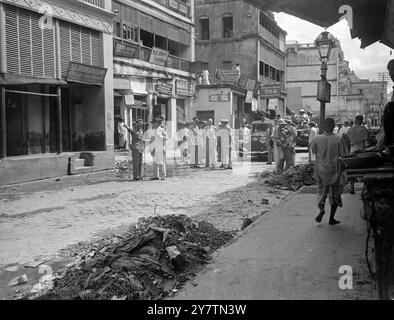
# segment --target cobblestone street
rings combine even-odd
[[[50,180],[0,188],[0,267],[12,264],[22,264],[38,259],[51,259],[67,246],[112,232],[121,232],[141,217],[155,214],[183,214],[206,220],[221,229],[233,230],[240,229],[243,219],[264,213],[281,200],[288,193],[269,190],[263,185],[256,185],[255,178],[257,173],[261,173],[263,169],[273,169],[273,166],[267,166],[260,163],[253,163],[246,167],[235,167],[233,171],[228,170],[194,169],[178,167],[166,181],[153,181],[135,182],[125,177],[117,178],[113,172],[109,172]],[[268,205],[264,205],[260,202],[263,197],[270,200]]]

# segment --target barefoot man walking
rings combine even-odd
[[[332,118],[328,118],[323,121],[324,134],[317,136],[312,142],[311,147],[313,154],[316,154],[316,162],[314,174],[314,178],[318,181],[319,187],[318,205],[320,212],[315,219],[320,224],[325,213],[325,203],[328,196],[331,207],[331,209],[329,224],[333,225],[341,223],[334,218],[338,207],[342,207],[342,202],[341,195],[343,192],[343,187],[345,183],[345,179],[343,175],[343,168],[339,158],[348,155],[348,152],[345,141],[333,133],[335,126],[335,122]]]

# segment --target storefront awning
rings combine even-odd
[[[383,43],[392,47],[394,47],[393,34],[389,32],[389,24],[394,20],[393,15],[394,13],[388,9],[394,5],[393,0],[299,0],[250,0],[254,3],[267,10],[287,13],[308,21],[323,27],[328,27],[338,22],[343,14],[339,12],[342,6],[351,6],[353,21],[353,27],[351,30],[352,39],[357,37],[361,39],[361,47],[364,48],[378,41],[382,41]]]
[[[67,85],[67,82],[63,80],[51,78],[43,78],[31,77],[6,73],[7,74],[0,74],[0,85],[24,85],[35,84],[52,85],[56,85],[63,86]]]

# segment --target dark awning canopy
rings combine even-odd
[[[41,78],[24,76],[20,75],[16,75],[7,73],[0,74],[0,85],[26,85],[33,84],[54,85],[58,85],[63,86],[67,85],[67,81],[51,78]]]
[[[342,14],[339,13],[339,9],[345,5],[349,5],[353,11],[353,28],[351,32],[352,39],[357,37],[361,39],[361,47],[364,48],[378,41],[394,48],[394,0],[249,0],[258,5],[263,9],[287,13],[308,21],[323,27],[328,27],[338,22]]]

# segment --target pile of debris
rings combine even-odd
[[[162,298],[175,293],[178,287],[188,280],[192,280],[196,274],[210,260],[210,253],[222,246],[234,237],[235,233],[220,231],[210,224],[205,222],[197,222],[183,215],[170,215],[161,217],[157,216],[140,219],[137,225],[131,227],[123,237],[117,240],[101,241],[99,246],[78,263],[69,267],[65,273],[54,282],[54,288],[37,299],[75,299],[150,300]],[[89,248],[84,248],[87,253]]]
[[[313,177],[314,163],[309,163],[307,164],[299,165],[292,167],[286,171],[280,174],[275,172],[271,173],[267,172],[261,176],[265,181],[265,183],[273,187],[283,190],[288,190],[295,191],[299,190],[303,186],[310,186],[315,184]]]
[[[123,173],[132,172],[132,160],[124,160],[122,161],[116,161],[114,164],[114,169],[116,174],[120,175]]]

